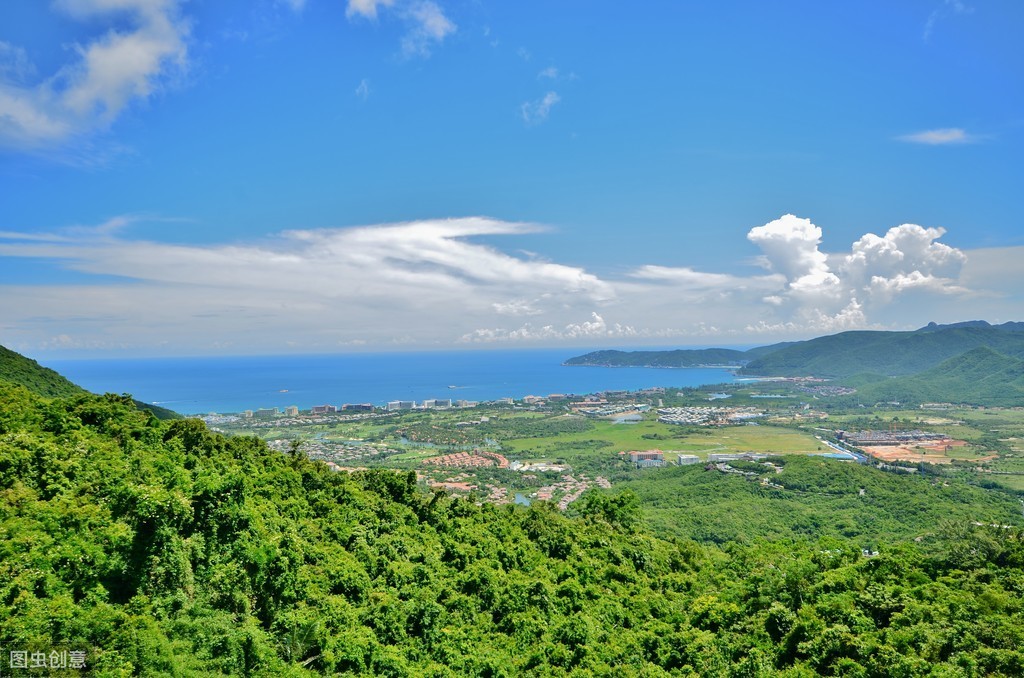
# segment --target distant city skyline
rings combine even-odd
[[[0,6],[0,344],[34,357],[133,355],[216,355],[480,348],[757,345],[854,329],[912,329],[933,322],[1024,320],[1024,166],[1024,53],[1024,5],[1015,1],[913,0],[903,3],[655,3],[633,7],[608,2],[510,3],[433,0],[281,0],[181,2],[177,0],[15,0]]]

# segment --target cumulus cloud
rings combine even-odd
[[[547,119],[552,107],[561,101],[559,95],[553,91],[549,91],[540,99],[530,102],[524,102],[520,107],[520,114],[524,122],[529,125],[539,124],[543,122]]]
[[[762,250],[764,261],[771,271],[781,274],[785,281],[783,287],[763,297],[766,304],[792,314],[792,322],[812,329],[829,330],[862,326],[867,323],[867,313],[891,302],[897,296],[913,290],[948,295],[967,291],[956,281],[967,256],[963,252],[938,241],[945,229],[906,224],[891,228],[883,237],[869,232],[853,243],[848,254],[828,254],[820,250],[822,230],[807,219],[786,215],[763,226],[751,229],[747,238]],[[764,326],[777,328],[781,325],[768,323]]]
[[[42,81],[30,85],[26,80],[34,72],[23,51],[9,45],[0,50],[0,61],[7,65],[0,72],[0,143],[18,148],[30,149],[54,145],[110,125],[131,102],[148,98],[174,74],[187,66],[187,23],[180,19],[177,0],[61,0],[56,7],[73,18],[85,22],[125,22],[126,28],[114,28],[84,44],[74,44],[73,60]]]
[[[401,41],[401,53],[407,57],[419,56],[424,57],[429,56],[433,48],[441,44],[447,37],[456,32],[457,27],[445,14],[441,7],[431,0],[348,0],[346,14],[349,18],[360,17],[371,20],[377,20],[382,9],[386,9],[407,25],[407,31]]]
[[[978,140],[979,136],[968,134],[963,128],[941,128],[918,132],[897,137],[899,141],[918,144],[929,145],[951,145],[971,143]]]
[[[956,281],[967,258],[964,252],[936,241],[946,232],[941,228],[925,228],[911,223],[891,228],[883,238],[869,232],[853,244],[851,253],[838,260],[837,264],[851,287],[861,289],[876,299],[887,300],[899,292],[915,288],[926,288],[937,292],[948,293],[963,291]]]

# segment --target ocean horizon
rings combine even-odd
[[[69,359],[44,361],[46,365],[92,392],[130,393],[134,398],[185,414],[226,413],[253,409],[294,406],[304,409],[323,404],[370,403],[379,406],[393,400],[443,399],[481,401],[557,393],[583,394],[609,390],[637,390],[654,387],[692,387],[736,381],[732,371],[724,368],[606,368],[562,365],[566,359],[585,352],[578,349],[521,349],[514,350],[207,357]]]

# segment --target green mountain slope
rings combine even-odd
[[[719,543],[765,537],[780,539],[827,535],[852,539],[863,545],[912,539],[935,532],[936,526],[949,519],[1006,524],[1021,524],[1021,507],[1016,496],[985,490],[951,478],[937,483],[933,478],[914,475],[888,473],[869,466],[838,462],[824,457],[787,457],[781,474],[761,466],[751,466],[763,477],[782,488],[764,486],[737,474],[728,474],[696,465],[669,469],[618,485],[638,495],[650,528],[660,534]]]
[[[567,359],[566,365],[625,367],[690,367],[702,365],[744,365],[743,374],[761,376],[815,376],[839,378],[868,373],[891,376],[914,374],[934,367],[943,361],[983,345],[1005,355],[1024,359],[1024,323],[1010,322],[994,326],[982,320],[946,325],[931,324],[918,330],[905,332],[873,331],[850,331],[799,342],[787,342],[741,351],[720,348],[659,351],[628,351],[602,350]]]
[[[87,393],[87,391],[53,370],[40,365],[35,361],[0,345],[0,383],[22,386],[31,392],[46,397],[72,396]],[[138,409],[151,411],[158,419],[176,419],[182,416],[168,409],[132,399]]]
[[[981,346],[949,359],[932,368],[911,376],[894,379],[859,377],[857,398],[863,401],[892,401],[911,402],[934,401],[954,402],[988,406],[1018,406],[1024,403],[1024,360],[1004,355],[986,346]]]
[[[751,359],[745,352],[731,349],[713,348],[691,350],[683,349],[664,351],[634,351],[602,350],[571,358],[565,361],[564,365],[575,366],[638,367],[691,367],[703,365],[744,365]]]
[[[853,331],[814,339],[779,349],[748,363],[744,370],[746,374],[772,376],[788,376],[811,375],[827,377],[846,377],[866,372],[892,376],[914,374],[936,366],[943,361],[979,347],[988,347],[1008,356],[1024,358],[1024,332],[1000,326],[955,326],[943,328],[926,328],[912,332]]]
[[[541,502],[530,507],[482,505],[423,491],[412,472],[335,473],[301,456],[276,453],[256,438],[218,436],[193,419],[164,423],[137,411],[126,397],[81,395],[52,401],[0,383],[0,647],[30,653],[82,651],[91,675],[402,676],[729,675],[1022,675],[1024,657],[1019,642],[1024,619],[1019,593],[1024,576],[1024,545],[1017,530],[943,519],[921,544],[880,544],[878,557],[864,558],[857,543],[840,539],[761,541],[762,522],[752,520],[744,543],[705,546],[686,540],[665,541],[638,529],[635,495],[594,493],[584,497],[574,519]],[[806,493],[847,492],[861,480],[840,475],[804,479]],[[736,507],[738,520],[763,507]],[[683,484],[675,492],[690,495],[694,484]],[[971,513],[1000,518],[998,510]]]
[[[37,362],[4,347],[0,345],[0,381],[21,385],[37,394],[50,397],[75,395],[86,392],[82,388],[74,384],[52,369],[41,366]]]

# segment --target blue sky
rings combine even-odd
[[[754,344],[856,328],[906,328],[965,319],[1022,320],[1022,294],[1024,142],[1024,4],[1015,1],[799,2],[514,2],[423,0],[57,0],[10,0],[0,5],[0,343],[32,355],[201,354],[493,346]]]

